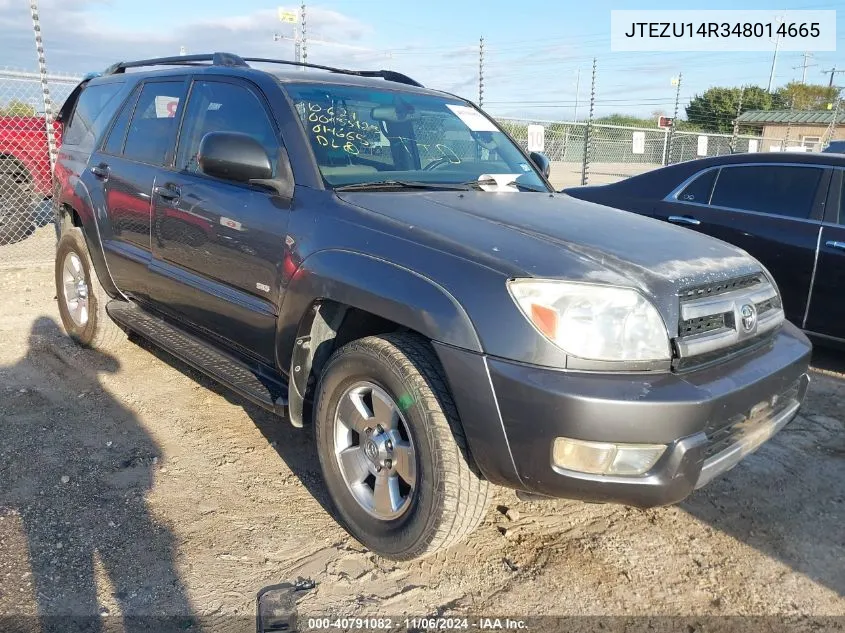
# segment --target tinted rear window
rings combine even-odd
[[[809,218],[823,171],[821,168],[771,165],[754,166],[722,167],[711,200],[711,205],[773,214],[797,218]]]
[[[118,97],[123,87],[122,83],[111,83],[99,85],[92,85],[85,88],[82,92],[77,103],[69,126],[63,137],[63,145],[76,146],[81,150],[88,151],[93,150],[97,139],[106,127],[120,104]]]

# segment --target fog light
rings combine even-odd
[[[661,444],[619,444],[585,441],[559,437],[555,439],[553,450],[553,462],[558,468],[593,474],[618,475],[640,475],[646,473],[658,460],[667,447]]]

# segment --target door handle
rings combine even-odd
[[[181,194],[178,187],[168,186],[155,186],[153,189],[153,193],[158,196],[165,200],[174,201],[179,199]]]
[[[107,164],[101,164],[90,167],[90,172],[100,179],[107,179],[111,170]]]
[[[830,240],[825,242],[825,246],[838,249],[845,250],[845,242]]]
[[[683,224],[696,226],[702,224],[699,220],[690,216],[673,216],[668,216],[668,221],[674,223],[679,224]]]

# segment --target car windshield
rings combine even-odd
[[[488,190],[550,191],[536,169],[493,121],[472,106],[455,98],[365,87],[304,84],[287,84],[286,88],[301,119],[324,180],[329,186],[367,189],[367,183],[381,183],[396,187],[406,186],[410,190],[439,185],[478,184],[480,178]]]

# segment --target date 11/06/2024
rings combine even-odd
[[[747,22],[743,23],[711,22],[698,24],[691,22],[632,22],[629,29],[624,32],[624,36],[630,38],[681,38],[706,37],[719,38],[742,37],[754,38],[769,37],[790,37],[794,38],[819,37],[821,33],[819,22],[803,23],[777,23]]]
[[[408,617],[399,619],[374,617],[324,617],[320,618],[308,618],[306,622],[308,630],[392,630],[397,627],[403,627],[408,630],[527,630],[529,625],[524,620],[509,618],[487,617],[470,618],[464,617]]]

